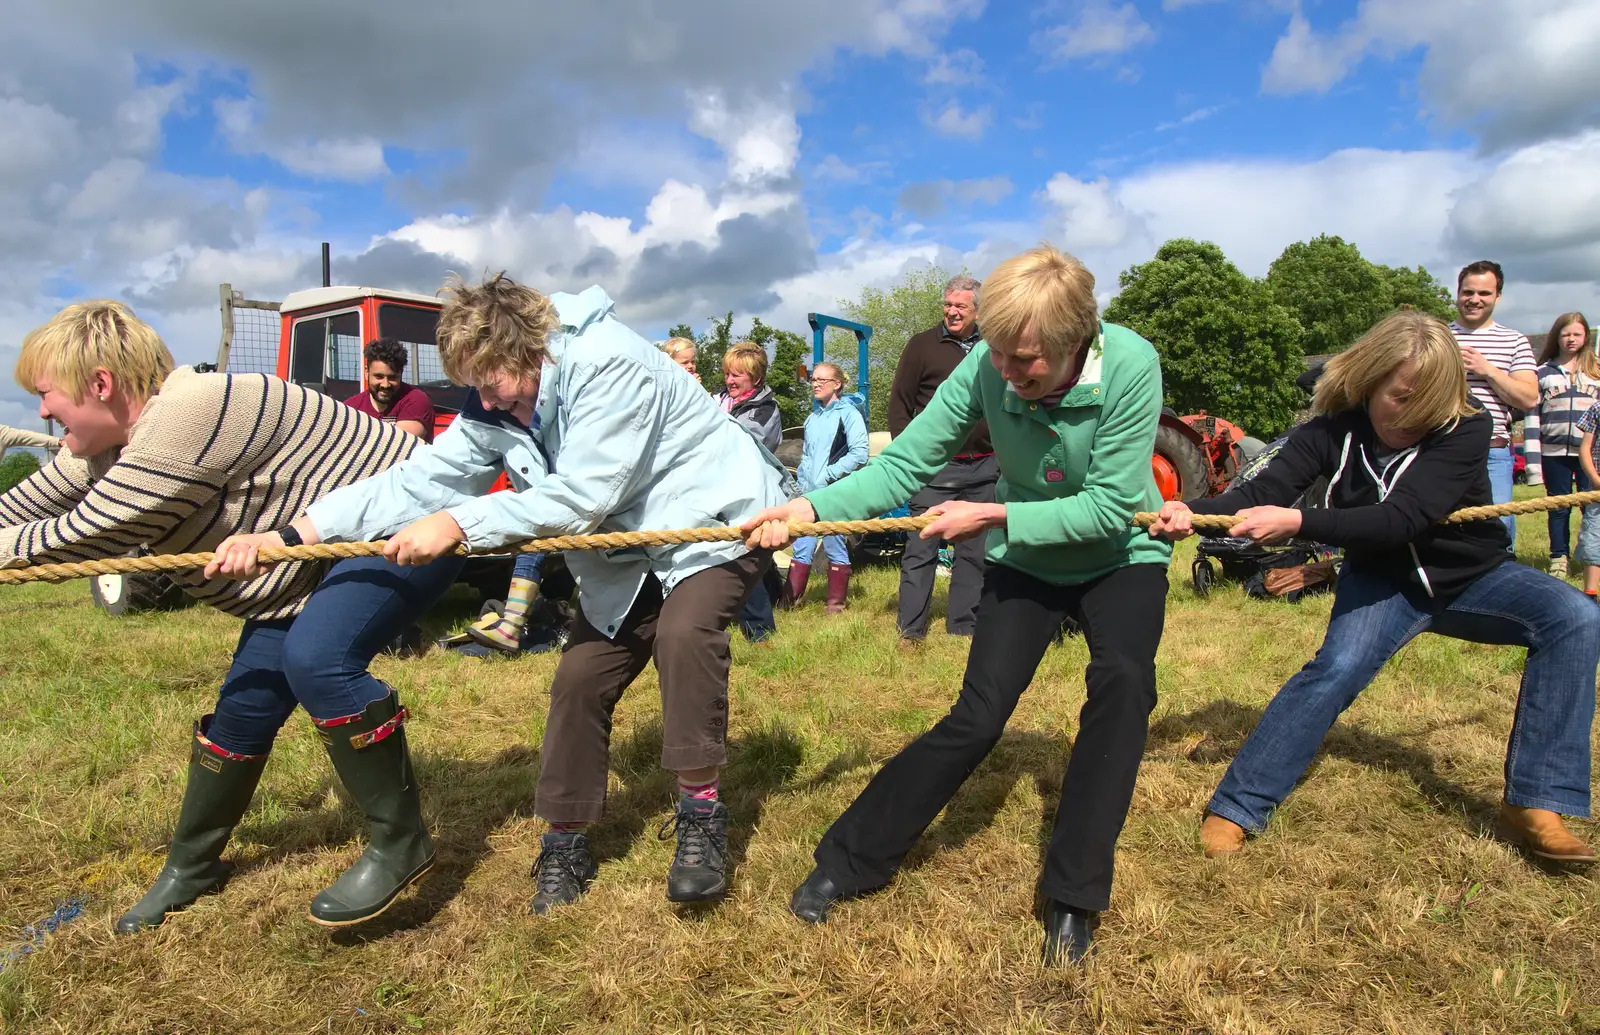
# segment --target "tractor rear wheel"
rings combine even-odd
[[[1152,459],[1153,472],[1163,499],[1191,500],[1205,495],[1208,488],[1207,468],[1206,461],[1200,450],[1177,429],[1158,425]]]

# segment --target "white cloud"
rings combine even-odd
[[[1366,57],[1390,58],[1425,49],[1419,83],[1428,111],[1447,124],[1477,131],[1490,148],[1535,141],[1600,125],[1600,63],[1593,58],[1600,46],[1600,5],[1590,0],[1545,0],[1511,3],[1500,0],[1361,0],[1356,15],[1331,32],[1317,32],[1297,9],[1261,78],[1264,92],[1285,94],[1329,90]]]
[[[1124,53],[1155,38],[1155,30],[1144,20],[1132,2],[1116,4],[1111,0],[1085,0],[1073,21],[1047,28],[1035,38],[1035,45],[1044,50],[1052,60],[1062,62],[1086,58],[1104,58]]]
[[[261,127],[256,103],[249,99],[222,98],[214,101],[213,108],[219,130],[231,149],[237,154],[267,157],[292,172],[310,179],[364,183],[386,176],[389,172],[382,144],[373,137],[353,137],[312,140],[271,141]]]
[[[992,106],[985,105],[970,111],[966,110],[957,101],[951,101],[935,113],[931,110],[923,110],[923,121],[941,135],[975,142],[981,139],[994,120],[994,111]]]
[[[995,205],[1014,192],[1014,185],[1007,175],[954,181],[947,179],[914,183],[902,188],[897,199],[896,206],[919,220],[931,220],[943,214],[952,202],[963,207],[976,204]]]
[[[973,50],[963,48],[952,52],[942,52],[938,54],[924,76],[924,84],[950,87],[976,85],[984,83],[984,62]]]
[[[1156,126],[1156,132],[1166,132],[1199,122],[1212,117],[1222,111],[1225,106],[1221,105],[1198,108],[1176,120],[1163,122]]]

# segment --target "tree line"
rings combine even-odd
[[[1181,413],[1204,411],[1236,423],[1258,438],[1269,439],[1288,429],[1306,401],[1294,381],[1305,370],[1305,357],[1341,352],[1385,316],[1401,308],[1416,308],[1448,320],[1454,318],[1453,293],[1425,268],[1390,267],[1368,261],[1353,242],[1327,235],[1289,245],[1260,279],[1247,276],[1213,243],[1182,238],[1166,241],[1152,259],[1121,272],[1117,297],[1103,311],[1105,320],[1130,327],[1153,344],[1161,357],[1166,404]],[[910,270],[891,288],[865,287],[857,298],[837,300],[839,314],[875,328],[869,346],[869,420],[872,430],[886,430],[889,389],[898,359],[910,336],[941,323],[942,287],[955,272],[931,265]],[[802,423],[810,408],[810,392],[797,370],[811,355],[806,337],[753,320],[749,333],[735,336],[731,311],[699,335],[680,324],[671,334],[696,340],[700,378],[711,391],[722,391],[721,357],[735,340],[753,340],[775,354],[768,380],[778,398],[786,429]],[[841,333],[825,339],[825,354],[859,382],[855,338]]]

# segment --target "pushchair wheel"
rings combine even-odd
[[[1214,565],[1208,558],[1200,557],[1194,561],[1192,569],[1192,583],[1196,595],[1203,598],[1208,596],[1211,588],[1216,580],[1216,573]]]

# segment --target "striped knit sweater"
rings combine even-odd
[[[1539,404],[1526,413],[1524,426],[1525,450],[1531,481],[1538,480],[1536,473],[1541,457],[1576,457],[1580,455],[1581,434],[1576,427],[1577,423],[1600,398],[1600,382],[1578,371],[1569,372],[1553,360],[1538,367],[1540,398]]]
[[[17,559],[36,564],[120,556],[141,545],[162,554],[210,550],[231,534],[270,531],[289,523],[318,497],[387,469],[417,448],[419,439],[318,393],[263,374],[199,374],[184,366],[171,374],[134,423],[127,446],[84,460],[64,451],[51,464],[0,497],[0,568]],[[174,573],[173,579],[198,600],[238,617],[265,620],[294,616],[325,573],[326,561],[275,565],[254,581],[204,580],[199,569]]]

